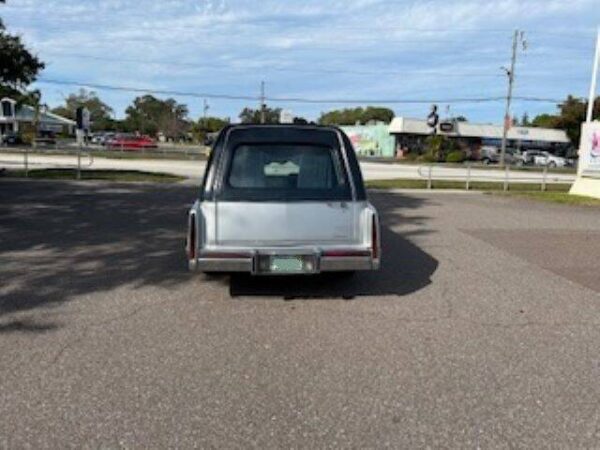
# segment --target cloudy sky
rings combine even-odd
[[[418,117],[426,115],[430,101],[437,100],[443,112],[448,107],[444,100],[501,97],[506,95],[506,76],[499,67],[509,65],[513,29],[524,30],[527,49],[520,48],[516,73],[515,96],[560,99],[569,94],[587,96],[596,28],[600,21],[599,0],[311,0],[297,1],[285,0],[9,0],[0,9],[0,14],[11,32],[18,32],[47,65],[37,84],[49,105],[55,106],[78,87],[64,82],[198,94],[200,96],[173,96],[188,106],[194,118],[202,114],[203,94],[217,94],[250,99],[209,98],[210,114],[235,118],[243,106],[257,106],[261,80],[265,81],[268,104],[292,110],[294,114],[313,119],[322,111],[344,106],[355,100],[398,101],[389,105],[399,115]],[[473,122],[501,122],[504,106],[502,100],[482,103],[460,102],[449,104],[450,115],[465,115]],[[95,88],[99,95],[114,108],[118,118],[137,93]],[[513,114],[553,112],[554,103],[516,100]],[[409,99],[426,103],[400,103]]]

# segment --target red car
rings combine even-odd
[[[142,136],[119,134],[106,143],[108,148],[117,150],[121,149],[126,150],[136,150],[152,148],[157,148],[156,142],[151,138],[147,136]]]

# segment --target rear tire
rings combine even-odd
[[[482,161],[483,164],[486,165],[490,165],[491,161],[489,158],[483,158]]]

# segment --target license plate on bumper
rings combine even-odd
[[[315,255],[259,255],[257,263],[257,272],[264,274],[297,274],[312,273],[316,272],[317,266],[317,259]]]

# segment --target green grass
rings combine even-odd
[[[102,180],[122,182],[141,182],[164,183],[171,183],[180,181],[185,178],[168,174],[137,171],[101,170],[81,170],[81,180]],[[34,179],[69,180],[76,180],[76,169],[35,169],[28,172],[28,177]],[[25,170],[7,170],[0,173],[0,176],[12,178],[25,178]]]
[[[580,206],[585,206],[600,207],[600,199],[593,198],[575,195],[571,195],[565,192],[518,192],[514,193],[497,193],[497,195],[503,195],[540,201],[560,204]]]
[[[372,180],[366,181],[367,188],[374,189],[427,189],[427,180],[409,179],[391,179],[389,180]],[[504,186],[502,182],[483,182],[475,181],[470,183],[470,189],[482,191],[502,191]],[[511,183],[508,188],[512,192],[518,191],[519,192],[541,191],[541,184],[529,183]],[[465,183],[460,181],[432,181],[432,189],[465,189]],[[571,184],[547,184],[546,188],[548,192],[567,192],[570,188]]]

